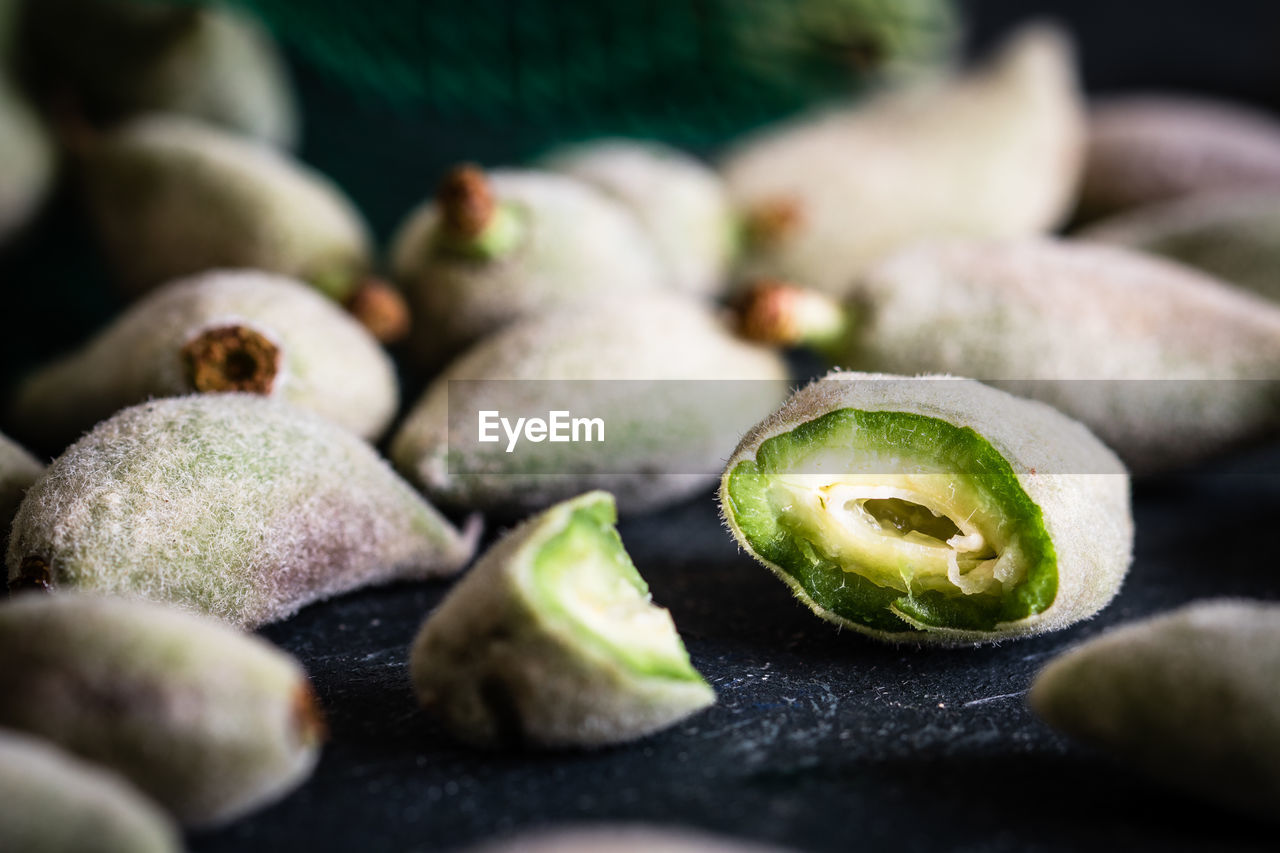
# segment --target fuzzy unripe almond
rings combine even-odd
[[[169,283],[147,295],[80,349],[37,371],[22,384],[12,410],[26,433],[63,447],[86,429],[123,408],[152,398],[192,394],[243,391],[277,399],[318,413],[368,439],[376,439],[387,427],[399,402],[392,361],[367,331],[335,304],[298,280],[256,271],[216,271]]]
[[[43,473],[44,467],[38,460],[16,443],[4,435],[0,433],[0,545],[6,544],[10,525],[27,490]]]
[[[937,236],[1008,237],[1036,234],[1056,226],[1071,209],[1083,159],[1084,111],[1067,38],[1058,30],[1041,26],[1018,32],[987,67],[942,84],[889,92],[863,105],[835,109],[769,130],[739,145],[721,165],[726,183],[747,224],[746,275],[779,277],[832,294],[845,294],[860,274],[882,257],[916,241]]]
[[[890,257],[856,281],[842,309],[834,300],[822,311],[810,304],[821,296],[792,290],[764,291],[769,300],[746,306],[746,315],[775,334],[768,341],[816,344],[836,367],[910,375],[938,370],[970,376],[1046,402],[1088,425],[1138,473],[1151,473],[1204,459],[1257,439],[1280,427],[1280,307],[1189,268],[1131,250],[1083,242],[1039,238],[1007,241],[943,241],[919,245]],[[831,311],[844,310],[847,332],[832,338]]]
[[[629,210],[597,189],[568,176],[539,171],[501,170],[487,173],[472,165],[453,169],[442,182],[435,199],[412,211],[392,241],[391,260],[393,275],[403,289],[413,312],[412,348],[425,365],[438,366],[478,339],[525,315],[598,297],[621,299],[667,287],[668,281],[653,243]]]
[[[1221,600],[1199,603],[1110,630],[1051,661],[1036,678],[1028,698],[1032,708],[1051,726],[1128,761],[1158,780],[1235,810],[1274,820],[1280,807],[1280,640],[1280,608],[1273,603]]]
[[[195,120],[169,115],[152,115],[132,121],[86,144],[82,162],[88,206],[116,278],[127,291],[136,296],[172,279],[210,270],[232,268],[256,269],[302,279],[345,306],[368,282],[373,262],[367,226],[352,203],[332,181],[282,152]]]
[[[470,560],[477,530],[463,536],[392,471],[367,443],[336,424],[283,403],[248,394],[228,393],[164,399],[126,409],[105,421],[60,456],[29,491],[14,523],[7,559],[10,587],[39,586],[141,596],[212,614],[237,625],[252,627],[287,617],[309,603],[372,584],[449,575]]]
[[[389,454],[399,469],[441,504],[519,517],[595,487],[614,493],[623,514],[653,510],[693,494],[714,482],[721,463],[743,430],[786,397],[788,365],[776,351],[740,339],[711,305],[674,291],[617,300],[588,302],[529,317],[498,331],[463,354],[429,385],[394,437]],[[502,443],[476,443],[479,412],[496,411],[508,416],[545,414],[554,409],[602,420],[603,441],[527,444],[511,454]]]
[[[1081,215],[1091,218],[1155,203],[1216,191],[1280,189],[1280,120],[1264,112],[1229,102],[1175,95],[1137,94],[1103,99],[1090,110],[1087,160],[1081,188]]]
[[[1197,269],[1280,303],[1280,183],[1274,191],[1246,190],[1205,193],[1140,207],[1100,221],[1074,235],[1078,239],[1122,246],[1162,256]]]
[[[56,160],[54,148],[42,122],[0,70],[0,246],[34,217],[53,181]]]
[[[635,214],[654,243],[672,285],[688,293],[713,297],[723,291],[738,250],[735,214],[719,175],[697,159],[679,150],[657,143],[623,139],[605,139],[557,149],[544,162],[545,167],[594,185],[623,204]]]
[[[176,853],[182,849],[179,833],[167,815],[122,778],[61,751],[47,743],[15,732],[0,731],[0,849],[30,853]]]
[[[20,30],[23,67],[36,89],[49,96],[57,107],[74,109],[80,118],[104,126],[146,112],[165,112],[191,116],[278,146],[293,147],[298,137],[297,109],[283,60],[267,32],[244,15],[221,8],[162,5],[121,0],[41,0],[25,3]]]
[[[325,732],[322,716],[305,674],[295,660],[265,642],[213,621],[152,603],[68,593],[46,595],[25,592],[0,610],[0,724],[38,735],[87,760],[104,765],[132,782],[186,825],[222,824],[282,797],[311,775]]]

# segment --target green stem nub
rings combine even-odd
[[[822,350],[833,349],[843,342],[850,328],[850,311],[837,300],[823,293],[773,279],[761,279],[750,287],[739,301],[737,311],[739,333],[748,340],[784,347],[807,346]]]
[[[281,366],[282,359],[279,347],[259,332],[247,326],[233,324],[206,329],[187,342],[181,352],[188,381],[195,391],[206,393],[231,392],[246,392],[270,395]]]
[[[436,199],[442,217],[438,238],[441,248],[450,253],[481,260],[492,260],[508,254],[522,239],[523,229],[518,215],[511,205],[500,202],[494,195],[491,183],[482,169],[472,164],[463,164],[451,170],[438,189]]]

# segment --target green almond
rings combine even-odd
[[[305,674],[295,660],[262,641],[213,621],[152,603],[68,593],[53,596],[25,593],[0,608],[0,724],[41,736],[87,760],[114,769],[188,825],[222,824],[279,799],[311,775],[325,731],[320,711]]]
[[[458,358],[430,384],[395,435],[389,454],[399,470],[437,502],[453,507],[520,517],[587,490],[604,489],[614,493],[623,514],[650,511],[686,498],[713,484],[720,465],[743,430],[779,403],[788,391],[788,368],[780,353],[737,337],[713,306],[691,296],[670,292],[570,305],[520,320],[484,339]],[[509,454],[506,442],[482,443],[476,440],[480,411],[547,415],[550,409],[601,420],[603,441],[525,443]]]
[[[986,642],[1055,630],[1092,615],[1115,596],[1129,563],[1133,537],[1127,477],[1119,461],[1083,427],[1046,406],[966,380],[837,373],[800,391],[777,413],[746,436],[726,468],[721,487],[721,507],[731,531],[756,559],[768,566],[820,617],[878,638],[901,642],[957,644]]]
[[[117,279],[131,294],[138,295],[172,279],[214,269],[252,268],[305,280],[341,303],[353,298],[372,265],[369,231],[359,213],[335,183],[279,150],[189,118],[159,113],[135,119],[95,140],[85,148],[83,167],[88,208]]]
[[[484,336],[522,317],[599,297],[624,299],[669,285],[655,246],[631,212],[596,188],[569,176],[536,170],[499,170],[487,173],[474,166],[461,166],[448,173],[435,198],[411,211],[393,239],[390,256],[393,275],[403,289],[413,312],[412,346],[423,365],[438,366]]]
[[[44,467],[39,461],[20,446],[4,435],[0,433],[0,544],[7,543],[10,525],[28,488],[37,480],[44,471]]]
[[[1089,115],[1088,151],[1080,188],[1080,213],[1090,219],[1181,198],[1226,191],[1271,189],[1280,191],[1280,122],[1266,112],[1241,104],[1209,98],[1144,93],[1109,97],[1094,104]]]
[[[25,70],[39,87],[74,104],[79,118],[105,127],[141,113],[161,112],[187,115],[278,146],[293,147],[298,137],[297,109],[283,59],[268,33],[252,19],[227,9],[180,4],[137,3],[130,0],[41,0],[24,4],[20,35]]]
[[[0,731],[0,849],[27,853],[177,853],[183,848],[178,831],[165,813],[116,775],[66,754],[44,742],[15,733]]]
[[[614,527],[617,513],[611,495],[594,491],[559,504],[521,524],[491,548],[428,618],[413,645],[410,663],[413,684],[420,700],[459,738],[486,746],[521,743],[545,747],[598,746],[632,740],[667,727],[715,702],[713,691],[692,665],[668,612],[651,604],[649,590],[626,553]]]
[[[22,384],[12,410],[24,433],[63,447],[82,432],[121,409],[152,398],[235,391],[256,393],[316,412],[366,438],[375,440],[388,426],[398,405],[398,389],[391,359],[360,324],[331,301],[295,279],[247,270],[206,273],[170,283],[144,297],[78,350],[36,371]]]
[[[248,394],[228,393],[164,399],[126,409],[102,423],[58,458],[31,488],[15,519],[7,559],[10,588],[76,589],[138,596],[173,603],[250,628],[285,618],[307,604],[372,584],[429,578],[455,572],[470,560],[477,531],[461,534],[392,470],[366,442],[338,425],[283,403]]]
[[[1014,34],[986,66],[931,86],[894,88],[866,102],[833,108],[768,129],[735,147],[721,167],[730,196],[746,221],[748,240],[744,265],[747,276],[780,278],[833,295],[845,295],[861,273],[883,257],[919,241],[939,237],[1009,237],[1033,235],[1052,229],[1069,214],[1084,157],[1085,113],[1069,41],[1064,33],[1052,27],[1030,26]]]
[[[1232,809],[1274,821],[1280,807],[1280,619],[1280,608],[1272,603],[1222,600],[1198,603],[1110,630],[1051,661],[1036,678],[1029,696],[1030,705],[1047,723],[1079,740],[1124,759],[1156,779]]]
[[[1127,247],[1162,256],[1196,268],[1274,301],[1280,301],[1280,185],[1270,191],[1246,190],[1199,194],[1191,197],[1143,206],[1101,221],[1076,234],[1076,238]]]
[[[727,284],[730,267],[737,253],[736,217],[719,174],[697,159],[677,149],[658,143],[624,139],[604,139],[557,149],[544,160],[545,167],[591,184],[631,209],[651,237],[673,286],[685,292],[711,297],[719,295]]]
[[[56,166],[55,149],[42,122],[11,83],[0,70],[0,245],[4,244],[34,217],[52,185]]]

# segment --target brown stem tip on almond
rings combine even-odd
[[[738,302],[737,313],[740,334],[749,340],[786,347],[802,345],[821,347],[835,344],[842,340],[848,328],[846,309],[837,301],[827,295],[775,279],[761,279],[749,288]]]
[[[22,561],[17,574],[9,580],[8,589],[10,594],[28,591],[36,591],[49,592],[52,588],[50,564],[43,558],[38,556],[28,556]]]
[[[744,222],[745,238],[748,245],[757,248],[768,248],[775,247],[783,243],[804,224],[803,206],[799,198],[792,196],[782,196],[757,202],[746,212]]]
[[[497,206],[487,177],[481,168],[473,164],[462,164],[452,169],[442,182],[436,195],[447,232],[456,238],[473,239],[480,237],[492,219]]]
[[[346,310],[379,341],[384,344],[396,343],[406,337],[410,328],[410,314],[404,296],[395,288],[381,279],[374,277],[365,277],[345,303]]]
[[[265,395],[270,394],[281,365],[281,355],[279,347],[260,333],[249,327],[241,325],[228,325],[206,329],[188,342],[181,351],[188,379],[195,390],[202,392],[251,392]]]
[[[328,726],[322,709],[314,690],[308,681],[298,682],[292,697],[292,716],[298,744],[302,746],[313,746],[324,742],[328,736]]]

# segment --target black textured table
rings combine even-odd
[[[480,752],[455,743],[416,707],[408,681],[407,649],[421,620],[448,588],[442,582],[369,591],[310,608],[264,634],[301,658],[311,672],[330,719],[332,737],[314,779],[283,803],[223,831],[195,838],[196,851],[299,850],[450,850],[489,836],[541,825],[612,820],[653,821],[698,827],[812,851],[875,850],[1275,849],[1272,830],[1162,789],[1102,757],[1059,738],[1028,711],[1023,696],[1034,673],[1056,652],[1111,625],[1208,595],[1280,598],[1271,530],[1280,504],[1280,476],[1220,473],[1178,477],[1137,489],[1137,557],[1121,596],[1096,619],[1055,635],[978,649],[926,650],[885,646],[818,621],[766,570],[739,552],[718,521],[711,495],[668,512],[623,522],[620,533],[659,603],[670,608],[698,667],[718,690],[718,705],[673,729],[632,745],[586,753]],[[1276,459],[1280,449],[1234,467],[1248,470]]]

